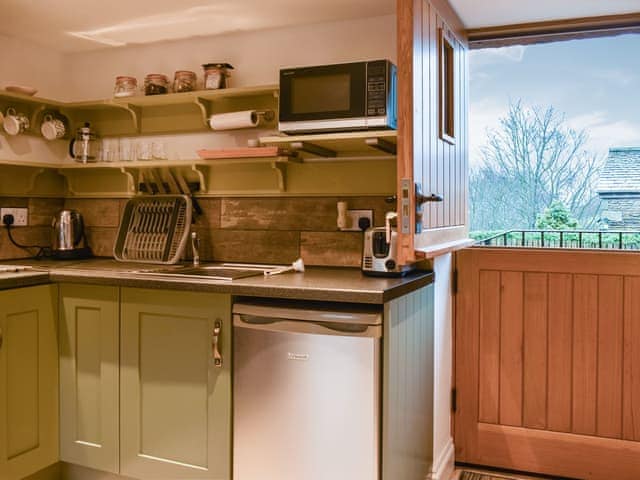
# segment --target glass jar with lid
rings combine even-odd
[[[177,70],[174,75],[173,92],[175,93],[190,92],[196,90],[196,82],[197,78],[195,73],[191,71],[181,70]]]
[[[124,97],[135,96],[137,89],[137,80],[135,77],[127,76],[117,76],[114,89],[114,97]]]
[[[228,78],[231,74],[227,72],[235,67],[227,63],[209,63],[203,65],[204,73],[204,89],[223,89],[228,87]]]
[[[148,74],[145,78],[144,86],[145,96],[154,95],[165,94],[169,92],[169,81],[166,75],[153,73],[155,74]]]

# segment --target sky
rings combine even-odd
[[[479,148],[486,143],[486,130],[498,127],[500,118],[507,112],[509,103],[520,99],[527,106],[553,107],[564,114],[568,125],[576,130],[585,129],[589,136],[587,148],[604,157],[610,147],[640,146],[640,34],[627,34],[613,37],[575,40],[528,46],[518,46],[493,49],[472,50],[469,56],[470,78],[470,162],[472,166],[480,162]]]

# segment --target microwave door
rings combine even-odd
[[[331,124],[344,123],[346,128],[366,127],[365,107],[366,103],[366,62],[302,68],[285,69],[280,72],[280,122],[282,126],[295,121],[297,125],[308,122],[312,125],[316,125],[323,129],[329,126],[326,122]]]

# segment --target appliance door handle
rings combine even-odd
[[[222,325],[222,323],[219,319],[214,322],[214,327],[212,337],[212,345],[211,343],[212,350],[212,355],[214,362],[214,366],[218,368],[222,368],[223,364],[223,358],[220,352],[219,347],[219,342]]]
[[[265,317],[236,313],[233,317],[235,327],[248,328],[258,330],[277,332],[312,334],[374,338],[380,338],[382,335],[382,327],[378,325],[355,324],[351,323],[319,321],[313,321],[291,320],[283,318]]]

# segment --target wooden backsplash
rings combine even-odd
[[[0,197],[0,205],[3,207],[25,207],[29,209],[28,227],[17,227],[12,230],[13,237],[20,244],[49,246],[51,242],[51,224],[54,214],[64,207],[64,199],[38,198],[22,198]],[[10,259],[23,258],[37,253],[38,249],[33,248],[26,251],[15,246],[10,242],[5,229],[3,225],[0,231],[0,259]]]
[[[336,227],[337,201],[347,199],[350,209],[374,209],[374,224],[383,225],[385,212],[393,209],[395,205],[386,203],[383,196],[341,198],[337,197],[227,198],[199,198],[204,214],[197,218],[194,228],[201,237],[201,258],[206,261],[222,261],[276,263],[289,263],[301,256],[307,265],[360,266],[363,236],[360,232],[339,232]],[[28,206],[30,210],[30,228],[15,228],[15,237],[24,242],[48,245],[50,234],[49,225],[54,214],[63,207],[79,210],[84,217],[89,245],[97,256],[112,256],[117,230],[126,199],[2,199],[2,205],[13,206]],[[0,237],[0,259],[25,258],[25,252],[12,246],[3,231]]]

